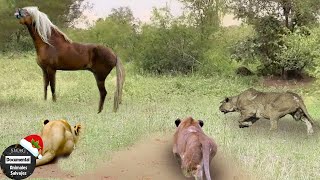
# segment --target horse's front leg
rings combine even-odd
[[[56,74],[56,70],[52,69],[48,69],[47,71],[49,79],[51,89],[52,95],[52,99],[55,103],[56,99],[55,90],[55,86],[56,76],[55,78]]]
[[[44,71],[43,69],[43,73],[44,87],[44,100],[47,100],[47,88],[49,84],[49,79],[48,74],[45,69]]]

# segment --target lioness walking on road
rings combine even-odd
[[[202,127],[204,123],[200,120],[194,120],[191,116],[181,121],[180,119],[176,119],[175,123],[177,127],[176,133],[174,134],[174,138],[173,153],[175,157],[178,161],[182,169],[183,173],[186,177],[194,176],[196,180],[203,180],[203,172],[204,172],[207,180],[211,180],[210,171],[209,169],[211,160],[215,155],[217,151],[217,147],[216,143],[203,132]]]

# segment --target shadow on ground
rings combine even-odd
[[[112,160],[106,163],[102,163],[97,171],[79,177],[76,179],[99,179],[122,180],[128,179],[151,180],[161,180],[165,179],[170,180],[177,180],[194,179],[192,178],[185,178],[182,174],[178,164],[173,157],[172,152],[172,143],[171,136],[164,137],[160,135],[149,139],[145,140],[126,150],[117,152],[112,156]],[[243,171],[233,165],[233,161],[224,157],[223,153],[219,152],[211,164],[211,169],[212,179],[219,180],[245,180],[252,179]]]
[[[233,116],[226,117],[227,121],[227,126],[232,129],[236,129],[250,133],[255,133],[256,136],[260,136],[258,135],[265,136],[265,134],[267,134],[282,135],[295,137],[299,136],[303,137],[307,136],[307,127],[304,122],[295,120],[289,115],[286,116],[278,121],[278,129],[275,131],[270,131],[270,121],[266,119],[260,119],[255,122],[251,127],[241,128],[239,128],[238,123],[238,116],[232,115]],[[314,126],[313,124],[314,133],[311,137],[315,137],[320,135],[320,123],[316,120],[314,120]]]

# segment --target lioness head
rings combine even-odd
[[[228,97],[224,99],[221,103],[222,103],[220,107],[219,108],[220,111],[226,114],[227,113],[231,112],[235,112],[237,108],[236,103],[236,98],[234,97]]]
[[[65,124],[72,133],[73,137],[75,141],[76,144],[79,138],[79,135],[82,128],[80,123],[78,123],[74,126],[72,127],[66,120],[62,119],[63,120],[56,120],[56,122]],[[43,121],[43,126],[47,125],[49,122],[53,122],[55,121],[51,121],[47,119]]]
[[[191,117],[189,117],[181,121],[181,119],[179,119],[179,118],[175,120],[175,123],[176,127],[179,127],[179,125],[185,127],[193,125],[197,125],[197,124],[201,126],[199,127],[203,127],[204,123],[202,120],[195,120]]]

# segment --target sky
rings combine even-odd
[[[164,7],[167,3],[171,10],[172,14],[176,16],[181,15],[183,6],[176,0],[85,0],[85,1],[93,4],[92,12],[90,14],[93,18],[102,17],[106,17],[111,11],[111,9],[125,6],[129,6],[129,8],[133,11],[133,15],[137,18],[144,22],[148,22],[150,20],[151,12],[153,7]]]
[[[183,5],[177,0],[85,0],[85,2],[87,2],[91,3],[93,7],[90,11],[87,11],[83,14],[86,16],[89,21],[93,21],[99,18],[104,17],[111,13],[111,9],[120,7],[127,6],[133,11],[133,15],[137,18],[141,20],[143,22],[150,22],[151,12],[154,6],[155,7],[163,7],[167,4],[170,8],[171,12],[174,16],[178,16],[182,14]],[[223,25],[227,26],[232,25],[236,25],[240,24],[240,22],[236,20],[234,20],[232,15],[227,15],[224,19],[223,21]]]

